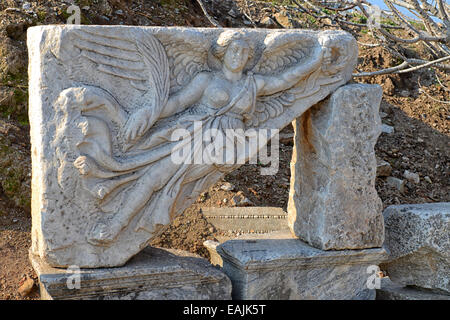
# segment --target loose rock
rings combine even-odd
[[[394,133],[395,130],[394,127],[384,124],[382,124],[381,129],[382,133],[386,133],[389,134]]]
[[[32,278],[28,277],[27,278],[20,287],[19,286],[18,293],[23,297],[29,295],[32,290],[34,285],[34,281]]]
[[[388,177],[386,181],[388,185],[389,185],[395,188],[401,192],[402,193],[404,193],[406,191],[405,188],[405,182],[404,180],[393,177]]]
[[[409,181],[413,183],[418,184],[420,182],[420,178],[418,174],[413,172],[411,172],[407,170],[406,169],[403,176]]]
[[[445,203],[437,203],[389,206],[384,212],[386,236],[385,245],[391,255],[388,262],[380,266],[387,274],[394,283],[430,289],[438,293],[450,294],[450,202]]]
[[[221,186],[221,187],[222,190],[226,191],[230,191],[234,190],[234,185],[230,184],[232,183],[226,182]]]
[[[378,160],[377,163],[377,176],[382,177],[386,177],[391,175],[392,171],[392,167],[389,162],[382,160]]]

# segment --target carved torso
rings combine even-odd
[[[186,149],[183,161],[202,154],[202,133],[194,124],[199,120],[205,129],[211,128],[223,133],[228,129],[281,129],[348,80],[357,59],[356,41],[345,32],[330,32],[262,30],[193,29],[150,27],[90,26],[41,26],[29,30],[30,60],[30,97],[30,112],[33,141],[33,185],[43,184],[33,190],[33,220],[40,222],[34,227],[43,230],[33,242],[33,252],[40,254],[53,266],[78,265],[82,267],[118,266],[124,263],[144,246],[203,192],[229,172],[244,163],[194,162],[175,163],[172,158],[175,147],[194,146]],[[249,54],[242,59],[242,79],[232,81],[225,78],[223,68],[227,67],[222,55],[211,49],[219,46],[227,50],[235,38],[248,44]],[[323,61],[323,49],[333,47],[337,56],[331,61]],[[187,137],[184,144],[171,136],[178,129]],[[249,160],[248,154],[233,146],[240,159]],[[333,69],[321,68],[333,64]]]
[[[239,94],[247,84],[247,75],[243,75],[239,81],[235,82],[229,81],[222,74],[215,73],[211,83],[207,86],[201,99],[200,100],[200,104],[217,110],[227,105],[235,97],[239,95]],[[235,102],[230,111],[236,114],[242,115],[251,111],[253,102],[252,99],[253,92],[247,91]]]

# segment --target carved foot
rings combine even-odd
[[[80,156],[73,162],[74,166],[78,169],[81,175],[87,176],[91,176],[99,178],[109,178],[112,176],[106,172],[102,171],[95,162],[95,161],[90,158],[86,156]],[[97,194],[96,197],[103,199],[106,193],[106,189],[103,185],[99,185],[96,190]]]
[[[80,156],[74,161],[74,165],[79,171],[82,175],[88,175],[93,172],[92,171],[94,167],[94,163],[88,157],[84,156]]]
[[[97,222],[91,230],[88,235],[88,242],[93,245],[100,246],[109,246],[115,240],[119,233],[121,229],[121,227],[115,223],[109,224],[105,222]]]

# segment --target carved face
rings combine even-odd
[[[326,64],[331,64],[332,62],[333,55],[332,50],[333,49],[329,47],[325,47],[324,49],[324,53],[323,57],[325,65]]]
[[[246,64],[248,60],[249,54],[249,48],[248,44],[244,41],[240,40],[233,40],[229,45],[225,53],[223,60],[224,65],[231,71],[236,72],[242,71]]]

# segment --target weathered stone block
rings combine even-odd
[[[389,261],[381,266],[387,273],[392,281],[399,284],[419,287],[433,290],[439,293],[450,294],[450,203],[437,203],[402,205],[389,206],[383,213],[386,227],[386,237],[385,246],[390,252]]]
[[[256,144],[249,134],[261,129],[259,137],[275,135],[282,128],[350,79],[357,60],[357,47],[355,39],[347,33],[339,31],[276,30],[110,26],[59,25],[28,28],[30,116],[32,155],[32,251],[54,267],[77,265],[84,268],[120,266],[141,250],[202,193],[225,175],[255,156],[266,144],[262,138]],[[238,143],[225,143],[230,131],[237,136]]]
[[[217,208],[212,207],[210,208],[202,208],[202,213],[206,220],[210,223],[217,229],[221,231],[242,234],[265,234],[277,231],[288,231],[287,218],[287,213],[282,208],[272,207],[247,207],[229,208],[231,207]]]
[[[446,295],[438,294],[433,292],[410,287],[403,287],[393,282],[387,277],[381,279],[381,283],[380,288],[376,290],[376,300],[450,300],[450,295]]]
[[[203,244],[210,250],[213,264],[220,265],[231,280],[233,288],[232,293],[233,299],[254,300],[258,299],[279,300],[345,300],[349,299],[370,300],[375,299],[375,289],[368,289],[367,282],[370,275],[367,268],[372,265],[377,265],[386,259],[387,255],[386,251],[381,248],[358,250],[324,251],[312,247],[297,239],[270,239],[230,240],[220,244],[208,241]]]
[[[351,84],[340,88],[326,101],[316,105],[293,122],[295,131],[294,148],[291,165],[291,186],[288,207],[288,222],[293,233],[306,242],[317,248],[325,250],[356,249],[381,247],[384,239],[384,230],[382,212],[382,203],[375,188],[376,169],[377,165],[374,149],[377,139],[380,134],[380,123],[379,108],[382,95],[381,87],[373,85]]]
[[[130,260],[125,266],[116,268],[84,269],[76,269],[76,266],[72,266],[68,269],[53,268],[40,258],[30,253],[31,263],[39,276],[41,299],[70,300],[80,299],[87,300],[224,300],[231,299],[231,283],[227,276],[204,259],[183,251],[148,247]]]

